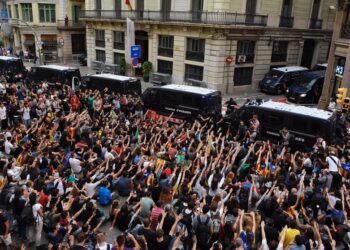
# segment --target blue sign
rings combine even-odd
[[[141,54],[141,46],[139,45],[133,45],[135,46],[131,46],[131,58],[140,58]]]
[[[138,59],[139,58],[133,58],[132,60],[132,64],[133,66],[137,66],[139,62]]]

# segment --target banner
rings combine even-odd
[[[127,31],[126,46],[127,44],[125,51],[125,59],[127,64],[131,64],[132,63],[131,52],[131,46],[135,45],[135,28],[134,23],[131,19],[127,18]]]

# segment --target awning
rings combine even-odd
[[[35,44],[36,43],[32,40],[28,40],[24,41],[23,45],[26,46],[31,46]]]

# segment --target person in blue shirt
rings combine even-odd
[[[98,200],[100,205],[102,206],[106,206],[110,204],[112,199],[112,194],[110,190],[108,188],[109,184],[108,181],[102,181],[101,184],[101,188],[100,186],[99,191]]]

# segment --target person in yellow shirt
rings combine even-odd
[[[297,235],[300,235],[300,231],[297,228],[297,224],[295,220],[291,220],[293,221],[290,221],[290,224],[285,233],[285,237],[283,245],[284,249],[285,248],[292,243]]]

